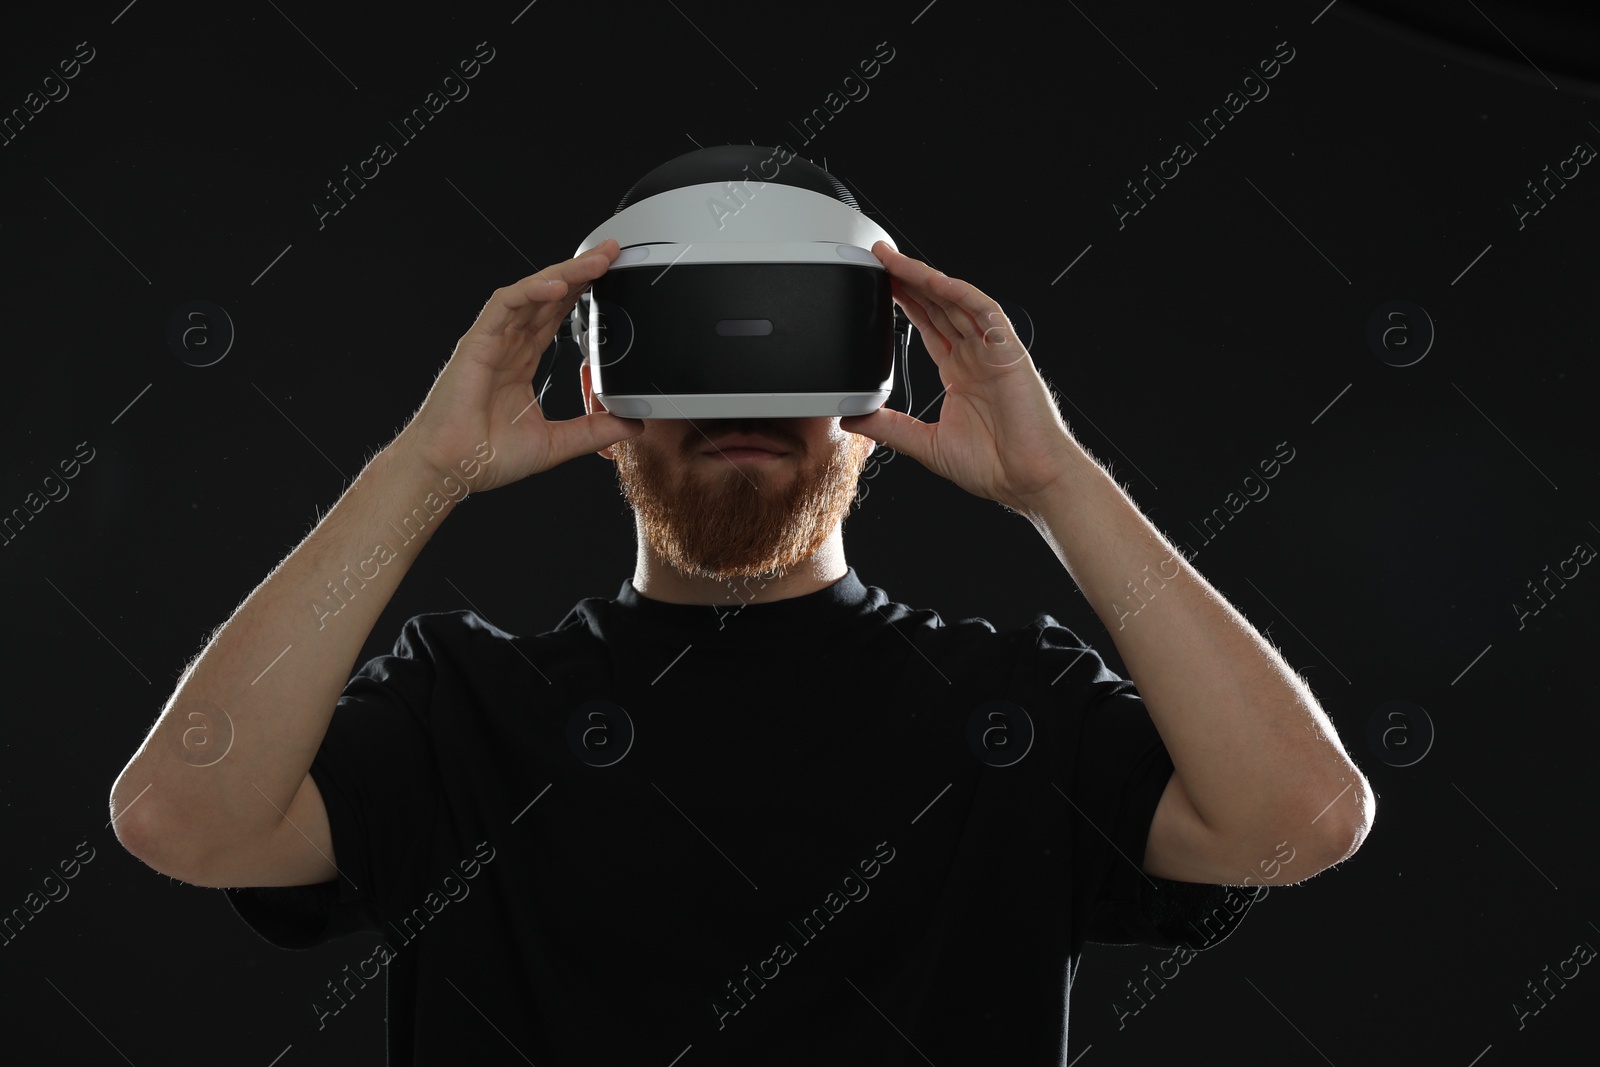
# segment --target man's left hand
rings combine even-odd
[[[974,494],[1028,515],[1031,501],[1037,500],[1064,477],[1070,464],[1086,455],[1069,432],[1049,390],[998,303],[969,283],[940,273],[919,260],[900,254],[880,240],[871,249],[890,274],[892,294],[914,325],[938,369],[944,390],[938,421],[930,424],[885,406],[868,415],[841,417],[840,428],[866,436],[908,455],[931,470]]]

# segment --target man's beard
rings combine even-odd
[[[677,485],[671,484],[671,472],[655,451],[630,438],[612,446],[619,480],[638,525],[639,533],[664,561],[686,577],[723,581],[744,577],[780,578],[815,554],[846,516],[856,494],[859,476],[873,447],[872,439],[851,434],[849,444],[832,450],[820,472],[804,468],[798,447],[782,460],[738,464],[714,454],[709,458],[696,454],[684,461]],[[795,466],[793,476],[782,467]]]

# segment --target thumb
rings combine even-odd
[[[866,436],[898,452],[909,455],[920,463],[924,463],[933,434],[932,426],[902,412],[886,407],[881,407],[868,415],[840,417],[840,427],[846,431]]]
[[[621,440],[637,437],[645,433],[645,425],[642,419],[624,418],[602,411],[550,424],[560,436],[561,463],[592,451],[597,452]]]

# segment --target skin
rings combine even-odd
[[[814,593],[841,579],[847,571],[841,527],[856,494],[859,477],[876,444],[870,438],[841,429],[839,417],[714,420],[642,419],[645,432],[601,449],[598,454],[615,463],[619,483],[636,519],[637,556],[633,584],[642,596],[669,603],[712,605],[767,602]],[[730,431],[767,435],[789,453],[774,460],[743,462],[713,449],[713,440]],[[604,411],[594,395],[587,361],[580,371],[586,412]]]

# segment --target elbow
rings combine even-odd
[[[111,823],[117,840],[126,851],[146,865],[159,872],[173,877],[177,876],[166,861],[159,854],[162,837],[158,830],[149,824],[146,811],[140,810],[145,806],[119,803],[119,798],[114,791],[111,801]]]
[[[123,770],[113,785],[108,800],[110,823],[117,840],[126,851],[147,864],[152,863],[147,857],[157,837],[147,819],[153,807],[150,793],[154,785],[153,781],[141,787],[135,787],[130,773],[131,764]]]
[[[118,842],[129,852],[139,858],[143,836],[131,815],[138,801],[144,798],[144,793],[131,796],[124,783],[128,776],[126,768],[114,784],[108,799],[108,808],[110,823]]]
[[[185,837],[146,826],[137,816],[127,816],[116,821],[118,840],[129,853],[156,873],[190,885],[207,887],[219,884],[208,875],[203,856],[189,847]]]
[[[159,813],[147,794],[137,802],[121,803],[121,795],[114,790],[111,799],[112,826],[118,841],[127,852],[156,872],[179,881],[194,885],[207,885],[203,858],[193,846],[192,838],[180,828],[160,824],[156,817]]]
[[[1346,847],[1339,860],[1347,859],[1357,851],[1367,838],[1375,821],[1376,807],[1376,798],[1365,776],[1356,771],[1356,815],[1344,823],[1344,831],[1340,840]]]
[[[1343,787],[1346,791],[1339,801],[1327,808],[1313,823],[1320,829],[1317,871],[1325,870],[1345,861],[1356,853],[1369,835],[1375,820],[1376,798],[1365,776],[1352,767],[1353,780]]]

